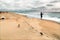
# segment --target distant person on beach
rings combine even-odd
[[[40,14],[42,20],[43,15],[42,11]]]

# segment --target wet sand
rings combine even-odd
[[[42,19],[32,18],[28,18],[27,16],[14,13],[10,12],[4,12],[6,13],[1,13],[0,16],[0,40],[60,40],[60,24],[57,23],[52,21],[46,20],[42,20],[44,19],[40,20]]]

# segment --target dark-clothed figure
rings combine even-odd
[[[43,15],[42,11],[40,14],[42,20]]]

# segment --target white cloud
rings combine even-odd
[[[0,10],[2,8],[7,9],[11,9],[15,10],[16,9],[21,9],[21,10],[25,9],[23,10],[28,9],[26,10],[33,8],[37,8],[43,6],[47,6],[45,5],[52,1],[55,1],[53,0],[0,0]],[[57,4],[59,5],[59,3]],[[57,6],[56,5],[56,7],[57,7]],[[60,6],[59,6],[59,7],[60,7]]]
[[[60,8],[60,2],[56,3],[55,3],[54,7],[57,8],[57,7]]]

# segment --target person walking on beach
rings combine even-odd
[[[43,15],[42,11],[40,14],[42,20]]]

